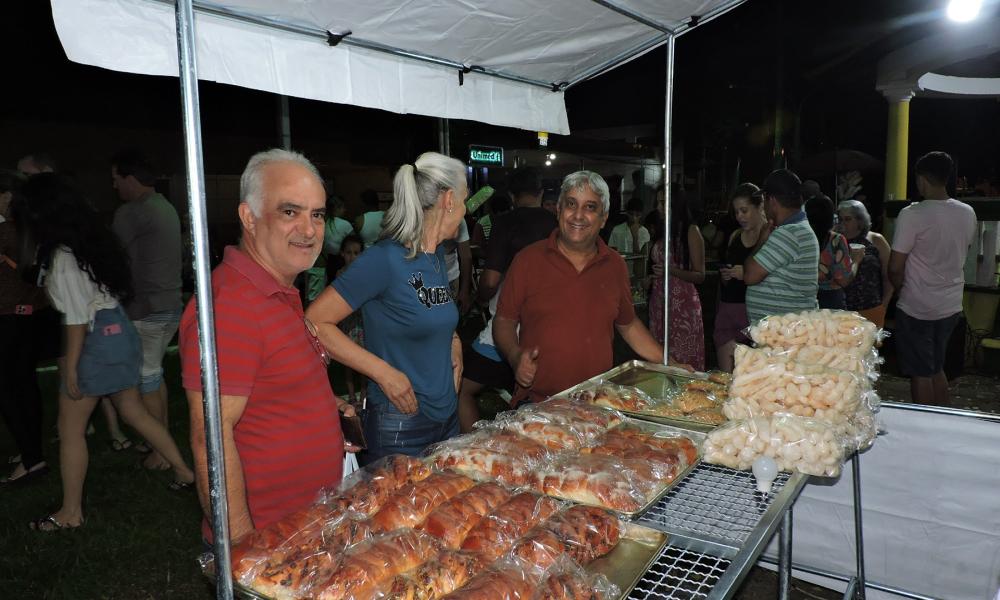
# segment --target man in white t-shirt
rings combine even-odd
[[[609,238],[608,246],[622,254],[633,253],[641,253],[646,244],[650,241],[650,235],[647,229],[641,225],[643,214],[643,204],[640,198],[631,198],[626,205],[626,222],[617,225],[612,231]]]
[[[911,377],[911,394],[914,404],[948,406],[948,381],[943,371],[947,342],[959,319],[964,291],[964,263],[977,227],[976,215],[971,207],[951,198],[946,188],[953,166],[951,157],[944,152],[932,152],[918,159],[915,167],[917,188],[924,200],[904,208],[897,219],[888,269],[890,282],[899,290],[894,331],[898,364],[902,373]]]

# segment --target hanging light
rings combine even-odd
[[[546,166],[551,166],[552,162],[551,160],[546,160],[545,163]]]
[[[953,20],[959,22],[966,22],[974,20],[978,15],[983,0],[951,0],[948,5],[947,12],[948,17]]]
[[[549,160],[554,160],[556,159],[556,155],[553,153],[554,154],[549,154],[548,157]]]

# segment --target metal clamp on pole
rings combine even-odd
[[[175,7],[180,81],[185,140],[185,159],[196,281],[197,311],[209,482],[210,491],[215,562],[217,597],[221,600],[232,600],[233,593],[228,510],[222,441],[221,418],[213,303],[207,225],[197,72],[193,0],[176,0]]]
[[[335,47],[341,43],[344,38],[352,34],[352,30],[349,30],[340,34],[335,34],[331,31],[327,31],[327,42],[330,47]]]

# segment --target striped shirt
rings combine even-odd
[[[306,329],[298,290],[280,285],[263,267],[231,245],[225,249],[224,260],[212,273],[220,391],[224,395],[249,397],[246,407],[233,433],[244,473],[248,502],[255,529],[315,502],[319,489],[336,487],[342,478],[343,441],[336,401],[323,364]],[[184,388],[198,392],[202,390],[195,303],[192,298],[182,317],[180,340]],[[207,522],[203,524],[203,535],[211,540]]]
[[[769,274],[760,284],[748,287],[746,298],[747,313],[751,323],[767,316],[817,308],[819,249],[818,243],[804,212],[800,212],[787,219],[774,230],[761,249],[753,257]]]

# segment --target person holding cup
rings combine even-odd
[[[838,221],[837,230],[846,237],[853,251],[858,245],[863,251],[862,258],[858,259],[859,264],[854,282],[844,288],[845,298],[848,310],[854,310],[881,328],[884,324],[886,309],[892,297],[894,289],[888,275],[888,263],[891,250],[887,240],[881,235],[871,230],[871,218],[865,206],[858,200],[845,200],[838,205]]]
[[[856,264],[863,256],[863,249],[851,249],[845,236],[833,230],[834,220],[834,206],[830,198],[824,195],[818,195],[808,199],[805,203],[805,210],[810,226],[816,236],[820,249],[820,258],[818,268],[818,288],[817,299],[820,309],[847,310],[844,289],[854,282],[856,275]]]

